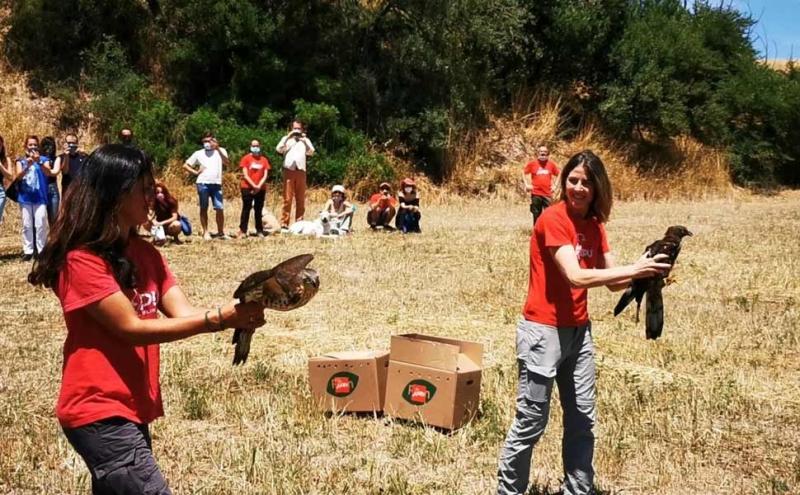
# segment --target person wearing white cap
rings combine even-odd
[[[346,191],[343,185],[334,185],[331,190],[331,197],[325,204],[321,213],[327,213],[331,226],[331,233],[342,235],[349,233],[352,226],[352,220],[355,210],[355,206],[346,200]]]

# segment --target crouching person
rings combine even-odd
[[[397,229],[404,233],[421,233],[420,220],[421,216],[420,207],[420,201],[414,180],[410,178],[405,178],[401,183],[401,190],[398,196],[399,202],[399,209],[397,215],[396,223]]]
[[[374,230],[386,228],[392,229],[390,224],[396,213],[397,199],[392,195],[391,186],[388,182],[380,183],[379,192],[372,195],[369,200],[369,211],[367,217],[370,228]]]
[[[330,230],[331,234],[340,235],[348,234],[352,228],[352,220],[356,207],[346,200],[346,191],[343,185],[335,185],[331,190],[331,197],[325,204],[322,210],[322,215],[326,214],[330,223]]]
[[[153,242],[157,245],[163,245],[166,241],[166,236],[171,236],[174,242],[178,244],[182,243],[179,237],[182,231],[177,200],[162,182],[158,181],[155,184],[155,199],[153,203],[153,212],[154,218],[151,219],[149,229],[153,236]]]

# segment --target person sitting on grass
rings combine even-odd
[[[165,184],[159,181],[155,182],[155,198],[153,204],[153,217],[150,222],[149,230],[160,228],[163,229],[160,236],[154,235],[154,244],[159,245],[163,245],[166,241],[166,235],[171,236],[174,242],[178,244],[182,243],[179,236],[182,232],[177,200],[169,191]]]
[[[382,182],[379,187],[379,191],[371,196],[369,200],[369,209],[367,217],[368,223],[372,230],[385,229],[392,229],[390,223],[396,213],[397,199],[392,195],[391,186],[388,182]]]
[[[421,216],[419,205],[420,201],[414,180],[410,178],[405,178],[401,183],[401,190],[398,195],[399,205],[396,221],[397,229],[404,233],[422,233],[419,224]]]
[[[92,493],[140,493],[167,494],[172,493],[153,456],[149,424],[164,414],[159,378],[160,344],[229,328],[256,329],[264,324],[264,307],[258,302],[239,304],[234,301],[211,309],[199,308],[192,305],[178,284],[165,259],[155,247],[135,235],[135,228],[146,221],[153,194],[152,162],[140,149],[119,144],[107,144],[94,151],[89,157],[83,172],[72,185],[73,191],[64,197],[64,206],[39,260],[27,278],[32,285],[51,288],[61,303],[67,332],[63,350],[62,379],[55,412],[66,438],[85,462],[91,475]]]
[[[335,185],[331,190],[331,198],[323,205],[322,213],[327,213],[331,226],[331,233],[338,235],[348,234],[351,230],[352,226],[352,220],[356,207],[346,200],[346,191],[343,185]]]

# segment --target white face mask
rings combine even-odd
[[[404,190],[405,193],[408,194],[412,193],[413,189],[412,187],[405,187]]]

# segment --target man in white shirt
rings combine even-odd
[[[222,188],[222,180],[223,166],[228,166],[230,162],[226,150],[220,146],[212,133],[206,132],[202,140],[203,148],[193,153],[186,161],[182,167],[197,177],[196,183],[199,199],[201,225],[204,239],[209,240],[213,237],[208,229],[208,210],[209,196],[212,200],[213,206],[216,213],[217,237],[226,240],[231,238],[224,231],[224,217]]]
[[[291,131],[281,139],[275,149],[279,154],[284,155],[283,174],[283,207],[281,221],[281,229],[288,229],[291,216],[292,199],[295,203],[295,221],[303,220],[305,206],[306,176],[306,157],[314,155],[315,149],[305,133],[303,123],[298,120],[293,120]]]

